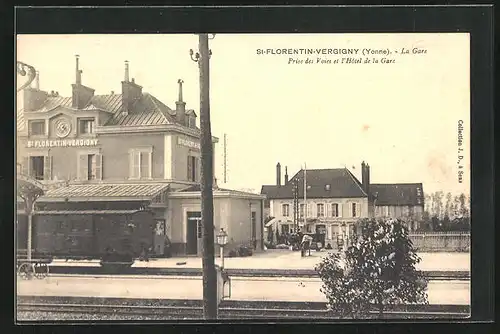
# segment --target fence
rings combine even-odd
[[[470,232],[429,232],[415,233],[416,232],[408,234],[415,248],[421,252],[466,252],[470,251]]]

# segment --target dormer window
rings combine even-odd
[[[30,135],[37,136],[41,135],[45,135],[45,121],[43,120],[35,120],[29,122],[29,129]]]
[[[195,128],[196,126],[196,120],[194,116],[190,115],[186,117],[186,126],[190,128]]]
[[[94,132],[94,119],[80,119],[79,122],[79,133],[84,135],[87,134],[93,134]]]

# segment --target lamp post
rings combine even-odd
[[[217,236],[217,243],[220,247],[221,265],[221,269],[224,269],[224,246],[227,245],[228,241],[228,236],[226,232],[225,232],[223,228],[221,228],[219,233]]]
[[[27,80],[22,86],[17,89],[17,92],[19,92],[30,85],[32,83],[36,76],[36,69],[32,66],[22,62],[18,61],[17,62],[17,74],[18,74],[22,76],[28,76]]]

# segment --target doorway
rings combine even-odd
[[[186,255],[198,255],[198,239],[201,238],[201,212],[187,212],[186,236]]]

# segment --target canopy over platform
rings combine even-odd
[[[65,201],[69,202],[92,201],[132,201],[151,200],[168,189],[170,185],[166,183],[117,184],[106,183],[104,184],[74,184],[49,190],[39,199],[39,202],[52,202]]]

